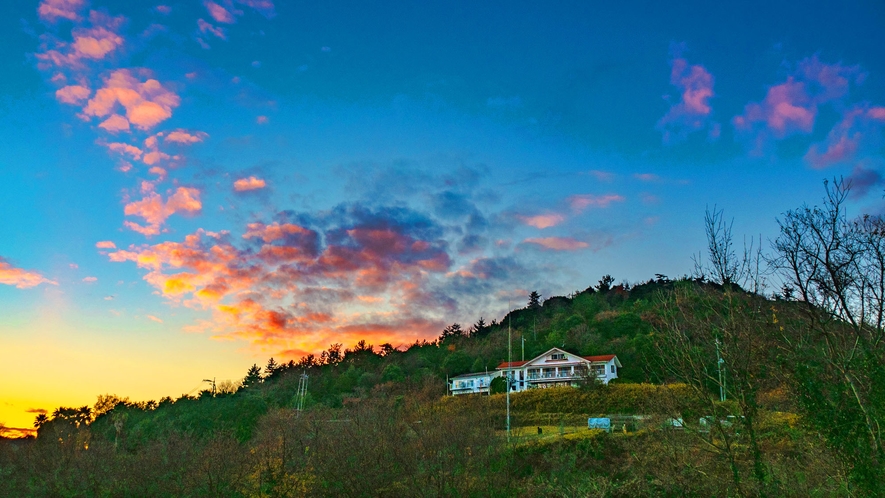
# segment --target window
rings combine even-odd
[[[615,365],[610,365],[610,371],[611,373],[615,373]]]
[[[566,355],[563,353],[556,353],[552,354],[550,359],[553,360],[564,360],[566,359]]]

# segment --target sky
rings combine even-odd
[[[633,284],[661,274],[676,278],[692,271],[691,256],[705,249],[703,219],[706,208],[722,209],[739,237],[776,238],[779,214],[822,198],[824,179],[850,179],[852,212],[882,213],[885,166],[885,4],[879,1],[799,2],[389,2],[242,0],[193,1],[6,0],[0,35],[0,425],[29,428],[35,414],[61,406],[83,406],[106,392],[143,400],[190,393],[208,378],[239,380],[253,363],[284,361],[362,339],[399,346],[437,337],[445,325],[501,317],[535,289],[545,297],[586,289],[605,274]]]

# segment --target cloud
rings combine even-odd
[[[236,22],[235,18],[227,9],[216,3],[208,0],[204,0],[203,3],[210,15],[216,22],[231,24]]]
[[[48,413],[48,410],[40,408],[32,408],[25,410],[26,413],[39,414],[44,414]]]
[[[608,194],[599,196],[590,194],[584,194],[582,195],[573,195],[567,198],[566,201],[574,212],[578,213],[582,212],[589,207],[606,208],[615,202],[623,202],[626,200],[623,196],[616,194]]]
[[[254,176],[249,176],[249,177],[236,180],[233,185],[236,192],[243,192],[255,190],[265,188],[266,184],[265,180],[258,178]]]
[[[116,246],[114,242],[110,241],[100,241],[95,244],[96,249],[97,248],[102,249],[116,249]]]
[[[111,133],[115,134],[122,131],[130,131],[130,125],[128,120],[122,116],[114,114],[97,126]]]
[[[552,227],[562,223],[565,219],[564,215],[553,213],[548,214],[544,214],[529,216],[518,215],[517,218],[523,223],[530,226],[541,229]]]
[[[145,314],[145,318],[158,323],[163,323],[163,320],[153,315],[148,315],[150,314],[146,315]]]
[[[56,97],[59,102],[74,105],[80,105],[88,98],[91,92],[87,87],[79,85],[68,85],[56,91]]]
[[[147,130],[172,116],[172,110],[180,104],[180,97],[165,87],[158,80],[149,77],[149,70],[118,69],[113,71],[104,81],[104,86],[98,90],[83,109],[83,116],[105,117],[113,116],[99,126],[119,131],[127,129],[129,123],[142,130]],[[120,105],[125,111],[125,128],[123,124],[123,116],[113,113]],[[140,78],[146,78],[143,82]]]
[[[617,176],[613,173],[604,171],[596,170],[592,170],[588,173],[595,177],[599,181],[610,182]]]
[[[392,338],[429,333],[443,321],[434,314],[453,305],[451,299],[432,292],[431,280],[446,276],[452,263],[442,227],[422,214],[403,208],[371,208],[360,205],[341,205],[330,211],[310,215],[281,212],[272,223],[250,222],[241,237],[198,230],[183,241],[134,246],[107,254],[113,262],[131,261],[147,272],[143,278],[165,298],[194,308],[211,310],[215,333],[250,341],[254,346],[308,350],[333,336],[337,341],[364,333]]]
[[[137,160],[141,159],[143,151],[139,148],[129,144],[117,142],[110,143],[104,143],[105,146],[111,151],[115,152],[122,155],[127,155],[133,159]]]
[[[227,37],[224,28],[218,27],[211,24],[201,18],[197,20],[198,29],[202,33],[210,33],[218,38],[223,40],[227,40]]]
[[[268,19],[275,17],[276,16],[274,3],[270,0],[236,0],[237,3],[243,5],[250,7],[258,12]]]
[[[762,155],[772,142],[798,134],[810,134],[813,130],[820,106],[829,103],[840,102],[848,95],[850,83],[861,84],[865,76],[858,66],[844,66],[838,63],[834,64],[822,63],[816,55],[799,61],[796,68],[783,83],[771,86],[762,102],[752,102],[746,105],[743,114],[735,116],[732,120],[732,124],[736,131],[749,144],[752,155]]]
[[[259,124],[264,124],[268,123],[268,117],[266,116],[261,115],[256,117],[256,123]]]
[[[171,132],[165,135],[164,140],[166,142],[172,142],[180,144],[191,144],[201,142],[209,136],[204,132],[198,131],[194,133],[185,130],[179,129]]]
[[[54,23],[61,19],[66,19],[72,21],[76,21],[80,20],[79,12],[86,6],[86,0],[44,0],[39,4],[37,12],[40,19],[49,23]]]
[[[165,5],[158,5],[153,9],[157,12],[163,15],[168,15],[170,14],[172,10],[171,6]]]
[[[10,285],[22,289],[31,288],[44,283],[54,285],[58,285],[54,281],[47,279],[37,272],[29,271],[14,266],[6,259],[0,256],[0,284]]]
[[[702,65],[690,65],[686,59],[680,56],[685,45],[672,45],[671,50],[671,57],[670,61],[671,69],[670,84],[678,88],[681,93],[679,102],[673,104],[665,115],[658,121],[656,128],[662,132],[662,139],[665,144],[677,143],[686,139],[691,133],[708,128],[710,138],[718,138],[718,127],[710,119],[712,110],[708,100],[715,95],[713,90],[714,82],[713,76]]]
[[[82,281],[86,283],[92,283],[97,281],[98,280],[97,277],[92,276],[88,276],[82,279]]]
[[[874,155],[882,142],[882,131],[885,126],[885,107],[871,107],[867,105],[856,105],[843,110],[841,120],[835,124],[828,134],[824,142],[811,145],[805,156],[806,162],[815,169],[823,169],[837,164],[854,162],[858,156],[860,152],[864,151]]]
[[[870,167],[870,164],[857,164],[847,179],[851,188],[850,194],[853,199],[858,199],[863,197],[873,188],[885,184],[885,180],[880,172]]]
[[[88,61],[102,60],[122,46],[125,42],[124,38],[117,33],[126,21],[125,17],[112,17],[100,11],[91,11],[89,18],[90,27],[78,26],[71,31],[72,41],[68,42],[57,38],[50,34],[44,34],[41,38],[39,50],[35,55],[38,61],[38,68],[44,70],[53,69],[73,69],[80,70],[85,69]]]
[[[524,243],[537,245],[546,250],[561,251],[573,251],[588,248],[589,244],[586,242],[567,237],[548,237],[544,238],[530,238],[523,240]]]
[[[141,200],[128,203],[124,208],[125,215],[142,217],[147,223],[146,227],[130,221],[123,222],[126,227],[144,235],[156,235],[160,233],[160,228],[170,216],[176,213],[194,214],[200,212],[202,205],[200,198],[200,192],[195,188],[179,187],[164,201],[162,196],[154,192],[150,192]]]

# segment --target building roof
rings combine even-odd
[[[567,354],[568,352],[560,348],[551,348],[551,349],[529,360],[522,361],[504,362],[500,363],[496,368],[496,370],[521,367],[555,351],[559,351]],[[584,360],[591,362],[608,362],[614,359],[615,363],[618,367],[622,367],[615,354],[584,356],[579,356],[569,353],[570,354]]]
[[[525,364],[530,362],[532,360],[527,360],[523,361],[503,362],[497,366],[496,369],[511,368],[519,367],[525,365]]]
[[[616,355],[610,354],[608,355],[583,356],[582,359],[583,358],[592,362],[599,362],[597,361],[607,362],[616,357]]]

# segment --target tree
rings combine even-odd
[[[836,179],[832,184],[825,182],[825,195],[822,206],[803,207],[787,212],[779,221],[780,235],[773,245],[777,253],[774,263],[785,283],[796,290],[805,312],[805,319],[782,327],[780,336],[784,365],[788,370],[806,416],[850,467],[852,481],[869,496],[885,496],[880,479],[885,473],[885,446],[882,423],[885,418],[885,276],[885,222],[881,216],[865,215],[855,219],[848,218],[845,205],[850,189],[849,183]]]
[[[34,423],[33,421],[33,426],[38,429],[42,426],[49,421],[49,417],[44,413],[39,413],[35,418]]]
[[[280,364],[279,366],[272,356],[268,361],[268,362],[265,368],[265,372],[264,377],[266,379],[271,377],[275,375],[280,368]]]
[[[615,280],[611,275],[605,274],[599,281],[596,287],[596,290],[601,293],[607,292],[611,290],[611,286]]]
[[[253,364],[253,366],[249,368],[245,377],[242,382],[242,388],[248,388],[257,385],[262,382],[261,369],[256,365],[258,364]]]
[[[454,323],[451,325],[446,327],[439,338],[440,342],[442,342],[450,338],[459,338],[464,336],[465,334],[459,323]]]
[[[469,336],[474,337],[481,337],[485,335],[487,331],[488,327],[482,316],[478,321],[471,327]]]
[[[529,296],[528,307],[535,310],[539,309],[542,306],[540,301],[541,295],[536,291],[532,291]]]

